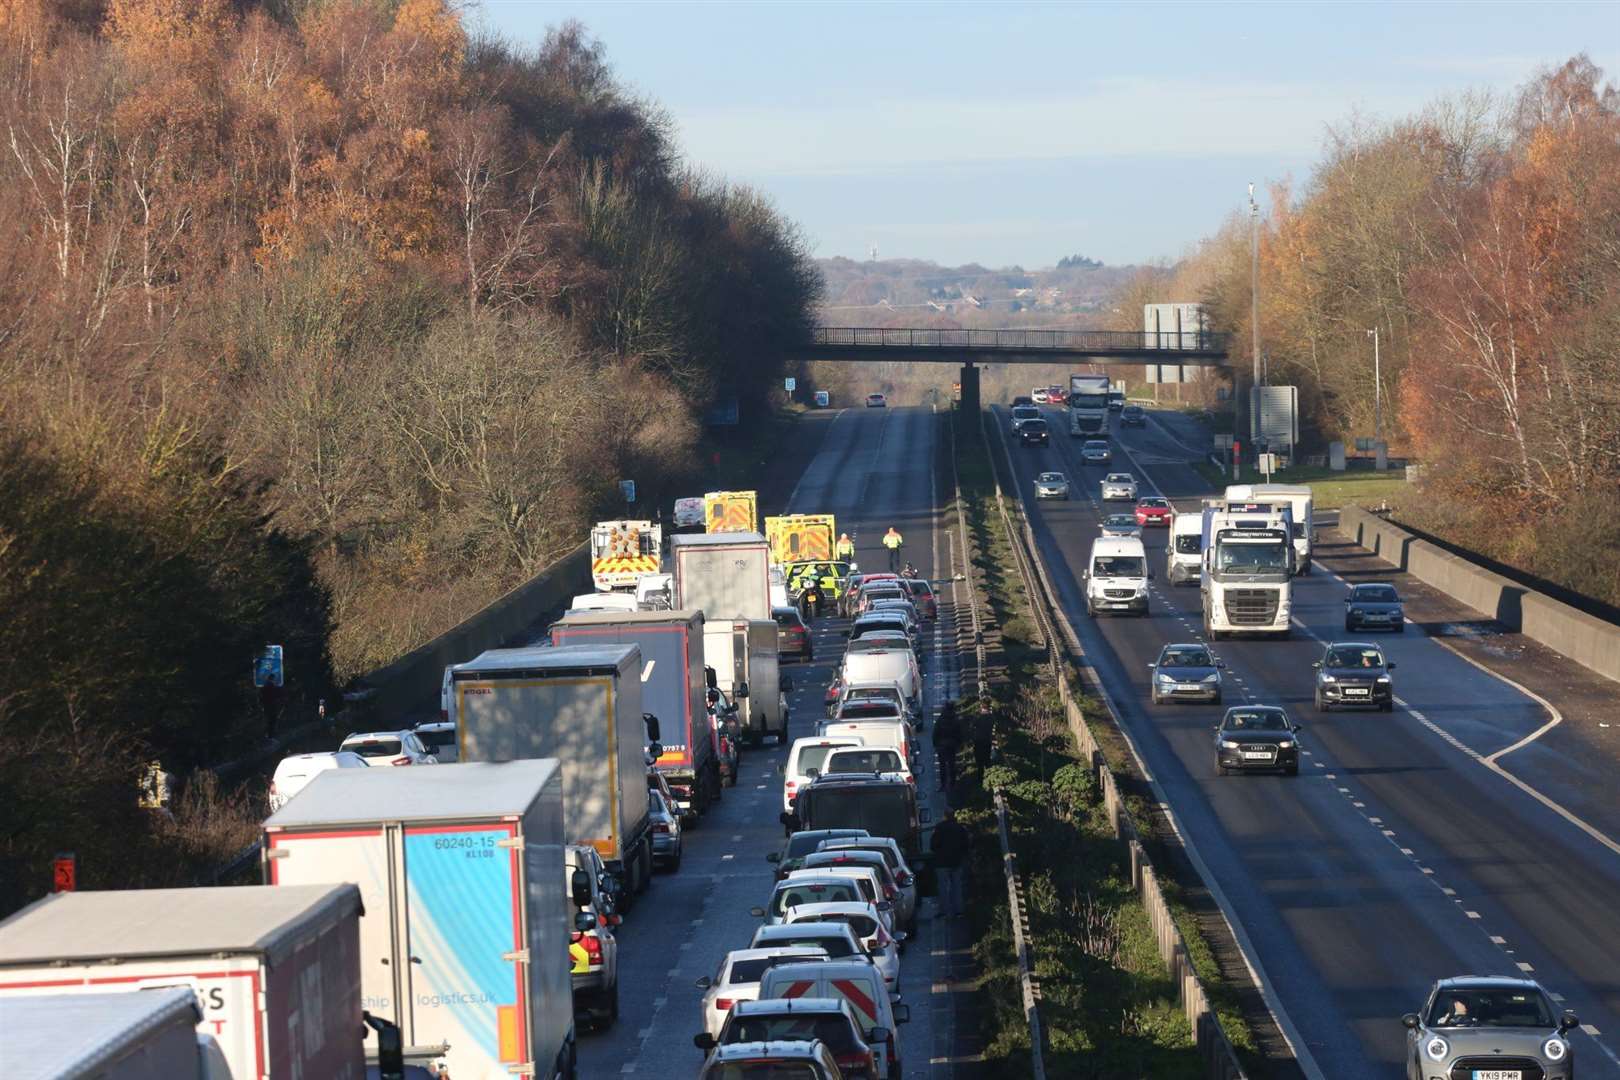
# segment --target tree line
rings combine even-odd
[[[262,735],[248,662],[266,641],[287,647],[289,709],[313,711],[314,699],[448,628],[579,542],[593,517],[618,503],[618,478],[667,495],[691,479],[701,458],[699,415],[722,394],[760,406],[809,326],[820,283],[799,233],[761,196],[682,163],[667,115],[620,84],[600,46],[577,23],[557,27],[535,48],[469,34],[449,0],[12,0],[0,4],[0,610],[0,788],[9,813],[0,837],[0,909],[40,890],[52,851],[78,849],[89,885],[160,883],[175,877],[133,797],[140,763],[155,758],[176,773],[238,753]]]
[[[1584,54],[1543,72],[1511,97],[1470,95],[1439,101],[1412,116],[1380,123],[1358,118],[1330,132],[1325,158],[1301,188],[1276,186],[1260,234],[1261,337],[1272,381],[1296,383],[1316,442],[1373,436],[1376,399],[1392,449],[1423,462],[1424,482],[1399,508],[1403,519],[1449,540],[1611,604],[1620,603],[1620,527],[1611,511],[1620,495],[1620,92]],[[1201,298],[1218,328],[1232,332],[1233,361],[1243,371],[1251,364],[1249,217],[1238,213],[1176,268],[1140,277],[1125,293],[1130,301]],[[1379,329],[1381,384],[1374,384],[1372,328]]]

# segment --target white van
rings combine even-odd
[[[893,683],[898,685],[914,712],[920,711],[921,693],[921,675],[914,655],[909,649],[885,648],[847,652],[844,658],[840,679],[846,685],[874,683]]]
[[[1200,576],[1202,536],[1202,513],[1177,512],[1173,516],[1167,541],[1167,578],[1172,585],[1190,582],[1197,583]]]
[[[903,1076],[896,1025],[910,1021],[909,1006],[899,1003],[899,994],[890,994],[876,965],[864,960],[854,961],[837,960],[821,962],[780,964],[766,971],[759,985],[759,1000],[808,997],[842,999],[850,1005],[866,1039],[878,1054],[880,1074],[887,1077]]]
[[[332,769],[367,768],[370,762],[353,751],[336,751],[299,754],[286,757],[278,763],[270,783],[267,807],[273,814],[313,780],[318,773]]]
[[[908,727],[904,722],[891,720],[841,722],[832,720],[818,721],[818,734],[826,738],[857,738],[867,747],[890,747],[900,752],[908,770],[914,769],[915,753]]]
[[[818,736],[795,739],[791,747],[783,770],[784,780],[783,803],[784,811],[794,810],[794,799],[799,788],[807,784],[822,772],[826,758],[835,749],[845,747],[860,747],[864,741],[858,736],[823,737]]]
[[[1104,611],[1123,611],[1145,616],[1149,611],[1148,581],[1154,576],[1148,568],[1144,546],[1140,538],[1104,536],[1095,539],[1083,573],[1087,614],[1094,617]]]

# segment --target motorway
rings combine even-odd
[[[581,1077],[694,1075],[703,1058],[691,1039],[701,1028],[696,978],[713,974],[727,951],[747,947],[757,923],[748,908],[767,901],[775,879],[765,855],[782,847],[780,774],[786,748],[767,745],[744,752],[740,781],[685,839],[683,867],[675,874],[659,876],[619,930],[621,1016],[609,1030],[580,1035]],[[819,449],[790,496],[787,513],[835,513],[840,529],[851,533],[857,544],[857,562],[870,569],[884,568],[888,559],[878,540],[890,524],[906,538],[905,557],[933,578],[950,578],[956,552],[938,509],[949,500],[950,477],[935,475],[941,420],[925,407],[810,414],[800,424],[828,424]],[[964,1051],[954,1017],[967,995],[950,993],[949,978],[967,973],[970,963],[964,928],[955,926],[956,942],[933,917],[934,902],[925,900],[917,934],[904,955],[900,988],[912,1020],[899,1028],[906,1076],[951,1076]],[[790,696],[790,738],[813,733],[826,686],[841,656],[845,621],[825,616],[814,625],[815,662],[783,665],[795,684]],[[941,594],[940,619],[924,636],[925,702],[932,716],[944,699],[958,697],[959,676],[952,632],[953,590]],[[942,806],[931,767],[919,781],[937,822]],[[924,736],[924,761],[932,762],[931,724]]]
[[[1102,513],[1130,508],[1097,501],[1105,471],[1133,472],[1143,489],[1195,509],[1205,488],[1165,415],[1155,414],[1147,429],[1115,430],[1113,466],[1083,466],[1062,409],[1048,409],[1054,436],[1049,448],[1010,447],[1019,490],[1065,611],[1190,845],[1205,865],[1308,1076],[1355,1078],[1402,1075],[1402,1013],[1419,1008],[1434,978],[1462,974],[1531,974],[1583,1022],[1573,1040],[1581,1077],[1620,1078],[1620,846],[1615,845],[1613,790],[1593,836],[1479,761],[1540,731],[1547,715],[1535,701],[1410,627],[1381,641],[1396,668],[1396,712],[1316,714],[1311,706],[1312,668],[1325,640],[1342,637],[1344,580],[1320,571],[1296,579],[1292,640],[1231,639],[1213,646],[1227,664],[1226,702],[1282,703],[1306,728],[1301,776],[1216,776],[1209,728],[1220,716],[1219,706],[1149,704],[1148,668],[1165,642],[1202,639],[1197,586],[1170,587],[1164,576],[1164,530],[1146,530],[1149,566],[1156,570],[1150,617],[1085,617],[1080,575]],[[1036,472],[1064,471],[1073,487],[1072,501],[1036,503],[1031,493]],[[1519,769],[1524,781],[1557,800],[1559,770]],[[1008,412],[998,407],[986,419],[1006,431]],[[1563,762],[1558,768],[1591,773],[1593,762]]]

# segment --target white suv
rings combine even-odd
[[[352,752],[367,760],[369,766],[404,766],[437,764],[437,758],[411,730],[351,734],[343,740],[339,750]]]
[[[331,769],[362,768],[369,767],[366,759],[351,751],[297,754],[283,759],[278,764],[271,780],[268,797],[268,808],[272,813],[278,810],[321,772]]]
[[[1132,475],[1127,473],[1109,473],[1101,483],[1101,498],[1105,501],[1118,500],[1135,501],[1138,496],[1138,486]]]

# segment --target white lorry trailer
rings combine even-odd
[[[704,616],[695,610],[658,612],[570,614],[549,628],[552,645],[634,644],[640,649],[642,708],[659,719],[661,750],[654,767],[665,776],[682,814],[695,817],[720,798],[721,777],[705,710]]]
[[[766,734],[786,738],[787,713],[778,662],[779,630],[771,614],[770,553],[766,539],[758,533],[714,533],[676,536],[671,540],[676,609],[701,611],[705,618],[705,662],[715,670],[719,685],[739,707],[738,717],[746,741],[757,744]]]
[[[594,847],[623,886],[620,911],[627,912],[652,878],[651,830],[645,756],[649,750],[643,718],[640,651],[635,645],[608,644],[592,646],[536,647],[491,650],[456,666],[451,678],[462,762],[498,762],[534,758],[557,758],[562,766],[565,841]]]
[[[21,995],[122,992],[178,987],[193,991],[202,1011],[194,1032],[210,1036],[221,1050],[235,1080],[292,1080],[301,1076],[361,1080],[365,1071],[361,991],[361,890],[337,877],[287,890],[262,887],[189,888],[58,893],[34,903],[0,923],[0,1013],[10,1009],[9,999]],[[380,770],[376,773],[426,773],[434,770]],[[332,770],[326,775],[374,770]]]
[[[1245,484],[1228,486],[1225,491],[1225,497],[1229,504],[1287,504],[1291,509],[1296,574],[1309,574],[1311,569],[1314,544],[1313,492],[1308,486],[1277,484]]]
[[[0,1011],[0,1042],[6,1061],[20,1067],[15,1076],[83,1080],[232,1080],[228,1065],[213,1038],[197,1033],[202,1010],[196,993],[186,986],[133,993],[42,994],[6,1000]]]
[[[1109,401],[1111,386],[1108,376],[1071,374],[1068,403],[1071,436],[1086,438],[1108,438]]]
[[[1228,504],[1223,500],[1207,500],[1203,512],[1200,590],[1205,634],[1211,641],[1234,632],[1259,633],[1286,638],[1290,636],[1292,567],[1294,556],[1291,508],[1285,505]]]
[[[785,740],[788,718],[785,692],[791,688],[791,682],[784,683],[779,661],[779,629],[773,620],[724,619],[705,622],[704,639],[705,664],[715,672],[716,684],[737,707],[737,719],[742,737],[751,745],[757,745],[766,735]]]
[[[550,759],[452,765],[433,769],[330,770],[322,774],[265,823],[264,874],[278,891],[308,888],[310,882],[355,882],[367,912],[359,935],[360,983],[350,995],[357,1005],[363,992],[367,1012],[395,1021],[414,1058],[430,1047],[456,1080],[505,1080],[512,1075],[574,1077],[575,1045],[569,948],[574,926],[570,897],[565,895],[563,780],[560,763]]]

